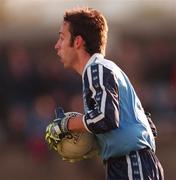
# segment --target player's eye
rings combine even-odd
[[[60,40],[63,41],[65,39],[61,36],[60,35]]]
[[[64,39],[63,35],[61,33],[59,36],[59,40],[63,41]]]

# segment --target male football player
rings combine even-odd
[[[108,26],[105,18],[101,13],[94,9],[90,8],[77,8],[65,12],[59,33],[59,38],[55,46],[58,55],[65,68],[72,68],[82,76],[83,88],[84,114],[76,117],[68,118],[63,117],[60,121],[54,122],[47,127],[46,136],[46,141],[54,148],[55,144],[51,143],[55,138],[58,140],[62,138],[66,132],[75,132],[73,131],[84,132],[88,131],[96,136],[100,149],[100,155],[105,163],[108,180],[163,180],[164,178],[163,170],[161,165],[155,154],[155,141],[153,133],[140,101],[130,81],[125,73],[113,62],[104,58],[106,49]]]

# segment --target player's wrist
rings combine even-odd
[[[59,134],[63,134],[68,133],[69,129],[68,131],[68,122],[70,117],[65,114],[63,109],[61,107],[57,107],[59,108],[56,108],[55,112],[55,116],[56,118],[52,121],[55,123],[56,127],[56,132]]]
[[[70,130],[69,123],[71,119],[71,121],[73,120],[74,122],[76,117],[77,119],[79,115],[80,116],[82,117],[82,114],[77,112],[66,112],[63,117],[58,119],[54,119],[53,121],[57,123],[57,128],[55,128],[60,130],[60,133],[65,133],[63,134],[68,133],[73,130],[71,128]]]
[[[56,128],[59,128],[62,134],[63,133],[68,133],[69,131],[68,127],[68,123],[70,118],[68,117],[64,117],[64,118],[58,121],[57,124],[58,127]]]

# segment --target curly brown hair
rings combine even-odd
[[[95,53],[100,53],[104,55],[105,55],[105,51],[107,42],[107,35],[108,29],[107,22],[104,16],[98,11],[92,8],[89,8],[86,7],[82,8],[77,8],[66,11],[64,15],[64,21],[69,23],[69,30],[71,34],[71,45],[73,45],[74,40],[76,36],[80,35],[83,39],[85,42],[85,49],[91,56]]]

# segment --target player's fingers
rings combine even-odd
[[[46,128],[46,133],[49,133],[51,129],[52,124],[49,124]]]
[[[52,148],[56,151],[57,151],[57,145],[58,144],[54,143]]]

